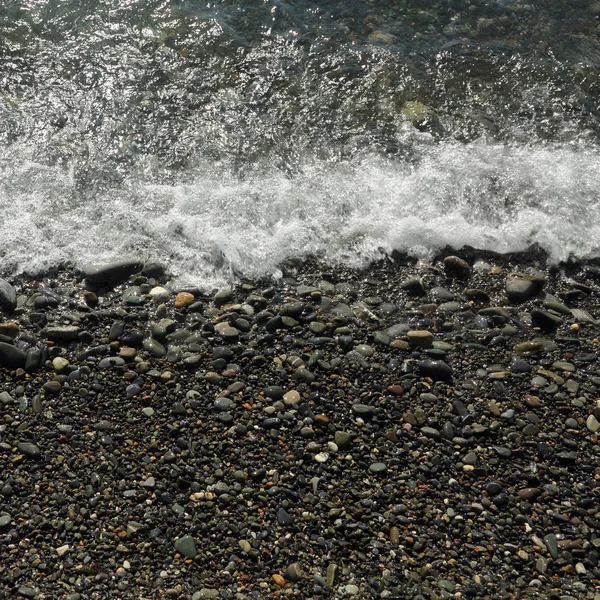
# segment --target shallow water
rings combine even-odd
[[[100,262],[131,254],[166,261],[177,280],[209,286],[240,274],[275,273],[282,260],[311,253],[329,260],[361,264],[395,248],[426,257],[448,244],[514,252],[538,242],[554,261],[600,255],[600,153],[598,144],[600,83],[599,2],[441,2],[432,10],[429,2],[336,2],[230,1],[211,2],[30,0],[0,6],[0,253],[3,274],[41,271],[60,262]]]

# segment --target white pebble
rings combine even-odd
[[[322,452],[315,455],[315,460],[320,463],[323,463],[327,461],[329,457],[329,454],[325,452]]]

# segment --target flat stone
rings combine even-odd
[[[552,558],[555,560],[558,558],[558,542],[555,533],[550,533],[544,536],[543,540]]]
[[[374,409],[370,406],[359,403],[352,405],[352,409],[355,415],[364,419],[371,418],[374,414]]]
[[[542,342],[534,341],[527,341],[515,345],[513,349],[515,353],[521,356],[528,357],[534,356],[538,355],[544,351],[544,345]]]
[[[369,468],[369,472],[379,475],[387,472],[387,467],[384,463],[378,462],[374,463],[372,463]]]
[[[527,301],[536,296],[542,289],[546,281],[544,278],[535,276],[521,275],[514,275],[507,278],[506,287],[506,293],[510,302],[514,304],[519,304]]]
[[[100,266],[89,266],[84,269],[84,275],[87,281],[93,284],[99,285],[116,284],[126,280],[134,273],[140,271],[143,267],[143,262],[136,260],[123,260]]]
[[[441,439],[441,434],[439,430],[434,428],[425,426],[420,429],[421,433],[426,436],[435,439]]]
[[[294,517],[287,512],[284,508],[280,508],[277,513],[277,520],[280,526],[286,526],[291,525],[294,521]]]
[[[409,343],[417,347],[422,348],[431,348],[433,343],[434,336],[431,332],[424,330],[412,330],[407,333]]]
[[[567,372],[575,372],[576,368],[575,367],[572,363],[564,361],[557,361],[552,364],[552,368],[555,370],[559,370]]]
[[[176,540],[175,547],[179,553],[187,558],[192,559],[196,556],[197,552],[195,542],[191,536],[187,535]]]
[[[198,600],[218,598],[220,594],[218,589],[211,588],[202,588],[202,589],[194,593],[191,600]]]
[[[76,340],[78,336],[79,332],[79,327],[75,326],[65,326],[61,327],[50,327],[46,329],[46,336],[48,340],[60,342],[67,342]]]
[[[18,451],[29,458],[34,459],[38,459],[42,456],[40,448],[36,444],[29,442],[20,442],[17,447]]]

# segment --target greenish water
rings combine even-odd
[[[167,261],[179,278],[207,285],[237,272],[252,274],[275,270],[280,260],[310,252],[328,259],[361,263],[396,248],[426,255],[449,243],[515,251],[537,241],[557,260],[599,254],[600,174],[598,143],[600,111],[600,2],[518,1],[373,2],[187,1],[30,0],[6,2],[0,8],[0,254],[3,272],[36,271],[61,261],[109,260],[124,254],[141,254]]]

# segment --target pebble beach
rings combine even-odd
[[[244,280],[210,293],[196,288],[172,289],[162,265],[129,260],[84,270],[58,270],[41,279],[0,280],[0,597],[75,600],[114,598],[199,600],[203,598],[312,598],[511,599],[515,598],[599,599],[600,369],[598,358],[600,267],[589,262],[549,266],[542,251],[504,256],[465,249],[426,262],[397,254],[361,270],[309,261],[287,262],[281,279]]]

